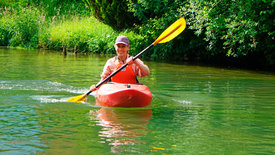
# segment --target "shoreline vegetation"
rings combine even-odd
[[[20,5],[16,8],[9,6],[2,7],[0,15],[0,46],[27,48],[36,49],[45,49],[78,53],[87,53],[110,54],[116,54],[113,46],[114,40],[118,35],[124,35],[128,37],[133,46],[131,47],[132,51],[137,51],[132,54],[138,53],[143,47],[142,41],[144,37],[130,30],[118,31],[113,30],[113,28],[101,22],[97,19],[89,14],[89,10],[85,7],[83,2],[82,7],[87,11],[82,15],[75,13],[67,14],[55,13],[60,16],[54,15],[50,17],[44,12],[35,7],[28,5],[24,7]]]
[[[186,18],[187,22],[187,28],[184,33],[170,43],[163,45],[159,45],[155,47],[143,56],[146,59],[151,59],[165,61],[173,61],[181,63],[186,62],[207,64],[221,66],[231,66],[243,68],[267,70],[274,71],[275,66],[274,31],[271,29],[275,27],[271,17],[274,13],[273,7],[274,1],[263,0],[254,11],[250,8],[243,11],[240,5],[245,0],[240,0],[238,17],[231,12],[230,8],[226,9],[227,15],[222,12],[224,4],[232,7],[233,3],[212,0],[208,2],[204,1],[201,3],[191,0],[185,2],[171,1],[168,7],[162,7],[169,3],[165,1],[162,2],[140,1],[135,2],[124,0],[127,4],[130,15],[126,18],[133,18],[132,23],[123,27],[120,26],[125,24],[113,23],[107,18],[109,14],[102,12],[97,12],[94,5],[89,5],[92,0],[83,1],[79,0],[48,0],[9,0],[5,1],[0,1],[0,46],[15,47],[35,49],[45,49],[61,51],[65,54],[68,52],[79,53],[114,54],[113,42],[118,35],[124,35],[128,37],[131,43],[131,55],[135,55],[152,43],[161,32],[177,19],[182,16]],[[253,6],[256,1],[250,0],[245,4]],[[114,15],[114,20],[119,21],[122,17]],[[117,8],[109,8],[108,4],[104,4],[110,11]],[[258,16],[257,9],[262,14]],[[239,21],[233,21],[234,18],[239,19]],[[254,15],[249,18],[248,14]],[[232,12],[238,11],[236,8]]]

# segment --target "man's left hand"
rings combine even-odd
[[[131,57],[133,56],[129,57],[126,61],[127,64],[130,65],[134,63],[133,57]]]

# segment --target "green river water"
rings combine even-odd
[[[94,97],[90,96],[85,104],[71,103],[65,101],[70,98],[87,92],[90,85],[99,82],[101,72],[108,56],[86,55],[69,55],[65,57],[59,53],[48,51],[24,50],[0,48],[0,154],[117,154],[239,154],[275,154],[275,75],[271,73],[198,66],[194,65],[182,65],[145,61],[151,71],[151,75],[144,78],[139,78],[140,82],[148,86],[153,94],[151,105],[145,108],[106,108],[96,106]]]

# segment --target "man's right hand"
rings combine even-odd
[[[91,91],[96,91],[97,90],[96,85],[91,85],[90,88]]]

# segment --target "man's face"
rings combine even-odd
[[[129,49],[129,46],[127,46],[123,44],[119,44],[115,45],[115,46],[117,54],[119,57],[122,57],[126,56]]]

